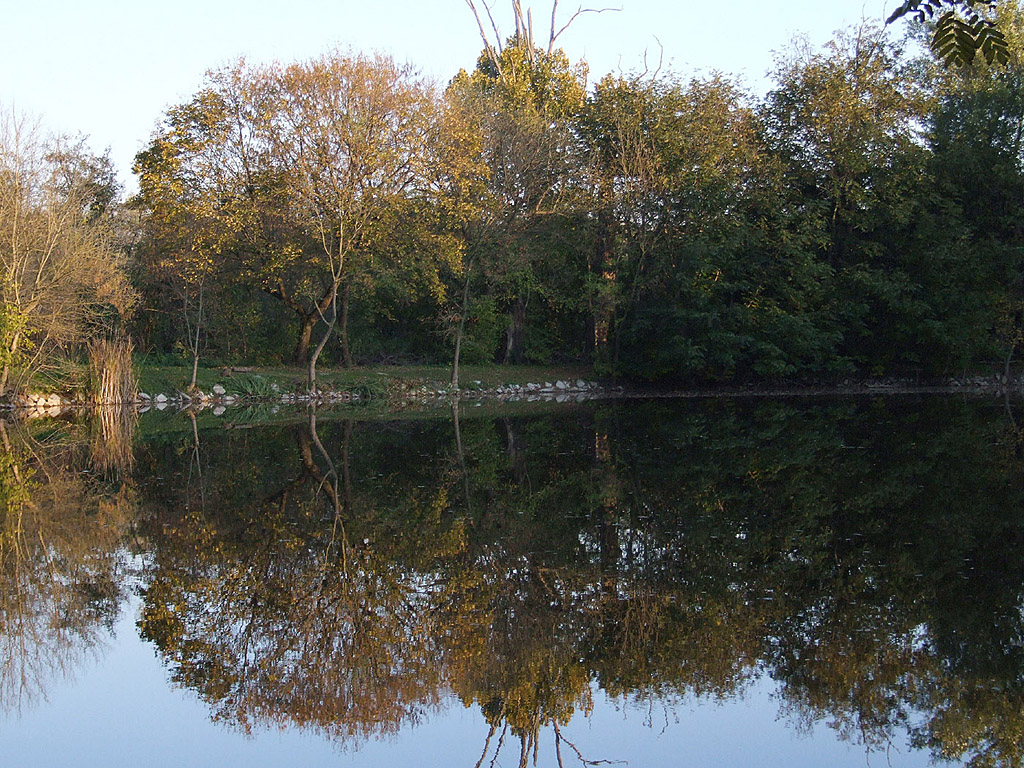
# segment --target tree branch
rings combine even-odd
[[[578,17],[586,13],[595,13],[599,14],[609,11],[621,12],[622,8],[607,7],[596,9],[579,7],[566,23],[556,33],[556,12],[558,1],[553,0],[551,20],[551,26],[548,49],[549,54],[553,52],[556,40],[565,32]]]

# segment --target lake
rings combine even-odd
[[[1019,402],[947,395],[838,398],[699,398],[476,406],[386,415],[361,406],[319,411],[238,408],[224,413],[102,414],[80,419],[0,423],[0,600],[0,764],[7,766],[280,766],[752,766],[1022,765],[1024,747],[1024,413]]]

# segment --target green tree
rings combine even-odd
[[[448,87],[452,97],[469,113],[477,115],[476,124],[483,140],[480,147],[486,167],[486,190],[479,199],[478,214],[468,232],[467,248],[489,291],[508,316],[504,345],[498,356],[506,363],[523,359],[528,307],[536,298],[552,307],[568,301],[568,294],[547,293],[556,284],[543,279],[565,269],[554,263],[561,251],[550,248],[551,236],[566,225],[579,201],[582,160],[571,122],[584,103],[586,68],[582,65],[573,66],[559,48],[548,52],[531,47],[526,39],[513,38],[498,52],[482,53],[473,73],[460,72]]]
[[[876,372],[908,366],[938,368],[964,361],[964,345],[947,344],[946,333],[964,321],[963,306],[946,280],[953,273],[974,289],[967,263],[957,255],[955,221],[942,218],[940,201],[932,200],[933,185],[927,174],[927,154],[919,135],[930,105],[900,51],[875,30],[864,28],[839,37],[822,51],[799,50],[781,63],[776,75],[778,86],[768,94],[762,113],[767,146],[783,165],[799,227],[814,233],[812,247],[824,270],[824,302],[832,332],[840,335],[833,366],[853,365]]]
[[[427,199],[426,141],[437,98],[432,89],[407,68],[384,56],[371,57],[335,51],[318,59],[286,66],[248,67],[244,62],[210,76],[208,85],[190,104],[169,111],[167,125],[138,160],[143,199],[158,230],[167,232],[169,257],[179,264],[212,259],[214,274],[258,287],[296,312],[301,324],[296,354],[307,367],[311,387],[315,386],[316,363],[337,325],[345,364],[351,364],[347,323],[351,292],[358,284],[372,285],[376,275],[387,272],[419,275],[419,284],[430,283],[442,246],[416,225],[430,226],[432,219],[419,216]],[[315,345],[311,340],[316,327],[323,329]],[[186,247],[174,246],[173,239],[184,237]]]
[[[979,310],[988,310],[987,326],[975,332],[979,342],[996,341],[1005,362],[1006,374],[1024,339],[1024,237],[1019,223],[1018,208],[1024,187],[1024,14],[1018,4],[1000,4],[998,20],[1008,43],[1008,58],[1005,66],[992,66],[982,63],[952,71],[932,69],[936,105],[930,116],[928,139],[937,186],[960,228],[961,246],[974,261],[984,292],[976,301]]]

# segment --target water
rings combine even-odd
[[[680,400],[584,404],[499,411],[472,407],[390,419],[361,410],[279,413],[265,424],[251,414],[145,416],[136,424],[39,422],[2,428],[8,449],[0,462],[2,625],[0,629],[0,765],[27,765],[502,765],[807,765],[1020,765],[1024,739],[1024,617],[1024,458],[1018,414],[1000,402],[936,397],[829,400]]]

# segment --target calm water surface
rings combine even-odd
[[[425,766],[735,765],[1020,766],[1024,749],[1024,412],[996,401],[930,397],[835,400],[696,400],[596,403],[502,411],[470,407],[387,420],[361,411],[171,415],[1,424],[0,481],[0,766],[412,765]]]

